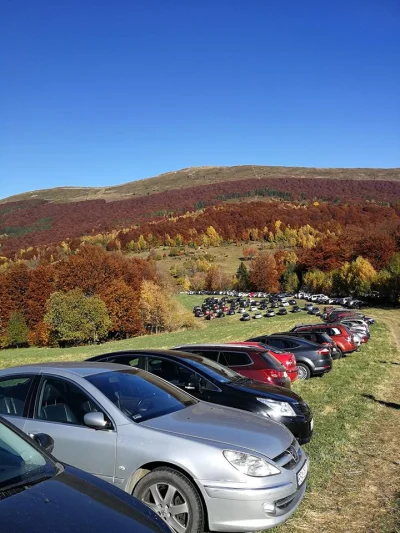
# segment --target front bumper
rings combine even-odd
[[[237,532],[246,532],[263,530],[272,528],[286,521],[295,511],[301,502],[306,488],[306,480],[299,488],[294,482],[284,481],[266,488],[252,489],[244,489],[213,486],[205,483],[202,490],[208,513],[210,531]]]

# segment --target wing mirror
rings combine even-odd
[[[105,418],[103,413],[101,412],[89,412],[84,415],[84,424],[95,429],[103,429],[107,428],[109,423],[108,422]]]
[[[39,433],[31,435],[32,439],[43,449],[48,453],[52,454],[54,447],[54,440],[50,435],[43,433]]]

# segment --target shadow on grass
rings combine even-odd
[[[376,399],[373,395],[367,394],[362,394],[363,397],[371,400],[375,402],[390,408],[395,409],[400,409],[400,404],[399,404],[392,402],[388,402]]]
[[[380,360],[379,363],[385,364],[389,364],[396,365],[400,366],[400,362],[395,362]]]

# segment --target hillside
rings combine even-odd
[[[16,195],[0,200],[0,204],[12,202],[19,202],[33,199],[56,203],[61,202],[74,202],[88,200],[100,200],[113,201],[141,197],[156,193],[164,193],[171,190],[184,189],[200,186],[220,184],[227,182],[253,179],[281,181],[294,178],[301,179],[315,179],[371,181],[400,181],[400,168],[387,169],[353,168],[349,169],[264,166],[244,165],[240,166],[222,167],[217,166],[193,167],[165,173],[158,176],[126,183],[118,186],[100,187],[62,187],[32,191]]]

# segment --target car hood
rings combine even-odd
[[[236,390],[254,395],[258,395],[264,397],[275,399],[279,401],[294,402],[300,402],[301,398],[297,394],[291,390],[278,386],[266,384],[258,381],[253,380],[249,380],[244,382],[243,384],[236,384],[234,381],[227,386]]]
[[[205,441],[243,448],[257,452],[272,458],[282,453],[292,442],[293,436],[284,426],[268,418],[264,418],[245,411],[203,402],[199,402],[194,405],[170,414],[143,422],[141,425],[173,434],[190,437]]]
[[[15,488],[12,494],[0,493],[3,498],[0,502],[1,530],[8,533],[69,533],[73,531],[81,533],[91,533],[97,531],[106,531],[110,533],[114,533],[131,530],[140,533],[165,533],[169,531],[162,521],[143,504],[129,495],[107,483],[71,467],[66,467],[65,471],[55,477],[38,483],[19,492]]]

